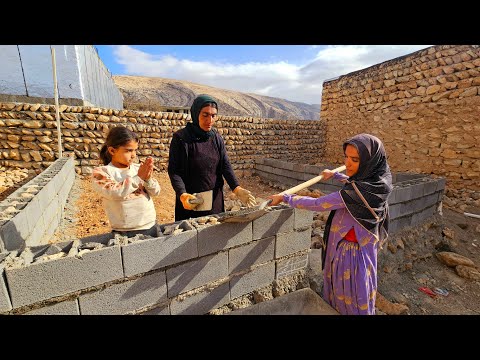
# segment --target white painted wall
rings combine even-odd
[[[93,106],[117,109],[123,109],[123,97],[114,82],[110,73],[106,68],[92,45],[53,45],[55,50],[57,77],[59,98],[70,98],[79,99]],[[53,71],[50,45],[0,45],[0,94],[19,95],[50,98],[54,98],[53,77]]]
[[[18,47],[15,45],[0,45],[0,94],[22,95],[26,96],[27,95],[19,54]]]

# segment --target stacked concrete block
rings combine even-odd
[[[230,290],[232,299],[236,298],[251,292],[256,289],[261,288],[268,285],[272,283],[275,278],[275,263],[271,262],[257,267],[248,273],[233,277],[230,281]]]
[[[419,224],[436,213],[440,203],[441,203],[445,186],[445,178],[433,177],[423,174],[401,173],[393,173],[394,187],[388,199],[389,207],[390,223],[389,232],[393,233],[407,226]],[[304,164],[293,164],[273,159],[264,159],[260,162],[256,163],[255,173],[261,177],[270,180],[281,181],[282,179],[274,174],[278,173],[278,166],[283,172],[287,169],[294,169],[288,171],[303,171],[303,174],[307,177],[313,176],[324,168],[333,168],[335,165],[328,164],[323,167],[315,166]],[[311,187],[317,188],[323,192],[328,193],[340,190],[343,185],[339,182],[332,179],[326,181],[322,181]],[[287,240],[290,235],[287,234],[277,235],[276,252],[285,255],[285,245],[291,243]],[[313,216],[312,212],[305,210],[305,215],[300,215],[302,210],[295,209],[295,229],[299,229],[301,223],[300,216]],[[259,230],[264,219],[258,222],[257,229],[254,221],[253,239],[257,239]],[[299,175],[290,175],[290,179],[299,178]],[[305,218],[305,223],[311,223],[311,218]],[[272,223],[274,219],[267,219],[266,223]],[[279,231],[280,233],[289,231]]]
[[[13,250],[28,246],[33,246],[48,242],[60,223],[63,216],[63,210],[75,177],[72,158],[62,158],[53,163],[40,175],[22,186],[0,203],[0,210],[4,211],[15,207],[16,211],[4,220],[0,220],[0,249]]]
[[[245,223],[226,223],[217,225],[198,227],[198,250],[199,256],[203,256],[223,250],[227,250],[232,247],[247,243],[252,241],[253,232],[252,229],[252,222],[247,222]]]
[[[0,261],[0,313],[6,311],[8,311],[12,309],[12,307],[9,294],[7,289],[4,272],[3,266],[1,264],[1,259]]]
[[[5,269],[6,277],[13,307],[15,308],[68,294],[76,291],[103,284],[124,277],[121,254],[119,245],[91,251],[83,254],[81,258],[69,256],[54,260],[43,262],[35,262],[30,265]]]
[[[185,298],[175,298],[170,304],[171,315],[198,315],[205,314],[211,310],[222,306],[231,300],[230,293],[230,287],[228,281],[212,289],[207,289],[204,291],[197,293]]]
[[[122,253],[124,270],[127,277],[165,267],[174,264],[180,263],[198,257],[197,240],[197,230],[191,226],[188,222],[184,221],[171,224],[167,226],[178,225],[183,232],[176,235],[162,235],[156,238],[147,239],[138,241],[122,246]],[[159,230],[161,234],[167,225],[162,225]]]
[[[263,216],[253,221],[244,223],[223,223],[200,225],[195,220],[159,225],[157,238],[135,238],[122,245],[114,243],[121,239],[112,239],[109,233],[67,242],[29,247],[22,251],[1,253],[0,266],[5,267],[0,278],[0,313],[49,314],[204,314],[254,290],[267,286],[277,279],[302,270],[306,266],[305,257],[309,249],[312,216],[311,212],[291,208],[287,206],[273,207]],[[10,257],[6,267],[5,258],[10,255],[16,260],[12,263]],[[184,231],[171,233],[179,228]]]
[[[97,291],[81,295],[79,298],[79,304],[82,315],[109,315],[133,313],[142,308],[153,305],[166,300],[167,296],[166,276],[164,271],[159,271],[129,281],[118,283]]]
[[[169,297],[173,297],[177,295],[215,281],[219,280],[228,276],[228,252],[218,252],[220,253],[206,256],[177,265],[166,270],[168,291]]]
[[[48,305],[25,313],[25,315],[80,315],[78,302],[78,298],[73,300],[70,300],[52,304],[53,305]]]

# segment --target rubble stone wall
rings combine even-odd
[[[104,142],[109,129],[115,126],[126,126],[140,135],[139,159],[143,160],[148,156],[152,156],[158,169],[165,171],[168,165],[169,147],[173,133],[184,127],[190,119],[190,114],[184,113],[118,110],[101,108],[60,105],[60,110],[63,154],[67,156],[73,156],[77,172],[87,174],[91,172],[91,168],[100,164],[99,151]],[[229,156],[234,169],[250,171],[253,167],[254,159],[263,157],[311,163],[315,163],[323,152],[324,145],[322,124],[318,121],[304,120],[281,120],[219,115],[215,126],[224,139]],[[54,105],[40,104],[0,103],[0,165],[8,167],[33,168],[41,169],[50,165],[58,156],[56,114]]]
[[[325,126],[325,161],[336,163],[343,161],[342,142],[357,133],[367,132],[379,137],[384,143],[388,156],[389,163],[394,170],[445,176],[448,188],[480,190],[480,49],[478,45],[438,45],[355,72],[324,83],[320,117]]]

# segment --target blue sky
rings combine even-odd
[[[165,78],[185,81],[248,93],[252,93],[312,104],[320,104],[323,81],[377,64],[431,46],[428,45],[257,45],[96,45],[100,57],[112,75],[127,75]]]

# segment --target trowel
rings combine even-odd
[[[192,210],[195,211],[208,211],[212,209],[213,195],[213,190],[208,190],[210,191],[206,191],[192,194],[197,198],[188,200],[189,204],[199,204]]]

